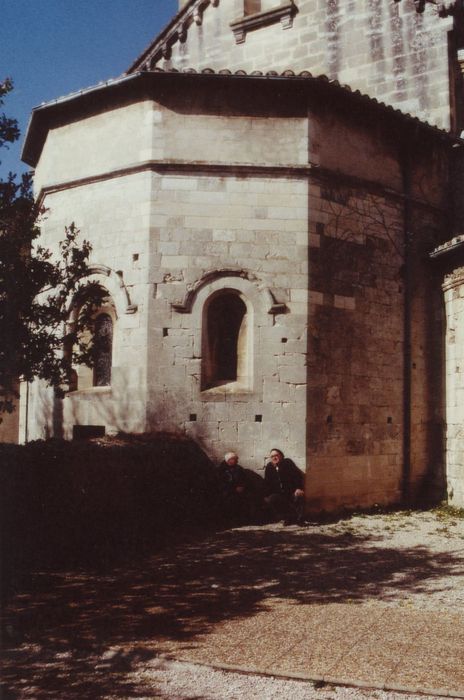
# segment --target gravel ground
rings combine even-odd
[[[177,651],[180,640],[190,644],[229,623],[229,618],[251,620],[270,604],[290,603],[321,606],[332,603],[393,606],[398,609],[408,605],[421,610],[458,612],[464,610],[464,520],[455,513],[425,512],[358,515],[332,523],[285,527],[280,524],[240,528],[177,544],[131,565],[102,573],[87,571],[35,572],[30,589],[17,594],[7,608],[4,629],[12,635],[2,651],[4,675],[1,700],[72,700],[149,700],[255,700],[419,700],[423,695],[359,688],[318,686],[311,682],[235,672],[183,661]]]
[[[359,515],[346,520],[324,525],[311,525],[307,528],[287,527],[302,537],[302,542],[308,532],[326,537],[364,538],[366,549],[380,547],[387,552],[428,551],[428,555],[437,554],[437,567],[441,565],[438,558],[448,557],[453,563],[437,577],[424,577],[419,587],[396,587],[393,579],[390,592],[383,596],[385,604],[397,607],[404,605],[433,610],[464,609],[464,586],[461,578],[464,570],[464,520],[449,514],[426,512],[399,512],[386,515]],[[155,697],[165,700],[245,700],[257,698],[261,700],[399,700],[424,700],[424,695],[361,688],[328,686],[318,687],[311,682],[239,673],[165,659],[158,659],[138,667],[131,678],[147,693],[138,700]],[[272,524],[259,529],[273,531],[282,530],[282,524]],[[372,604],[376,604],[379,598],[372,598]],[[428,695],[429,700],[440,697]],[[398,584],[402,577],[398,572]]]
[[[147,664],[133,675],[145,694],[133,700],[152,700],[156,698],[160,700],[422,700],[426,697],[430,700],[438,697],[368,689],[329,686],[317,687],[312,682],[236,673],[192,664],[159,659]],[[104,700],[116,700],[110,697]]]

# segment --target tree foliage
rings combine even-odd
[[[73,224],[66,228],[56,255],[39,243],[39,224],[45,212],[39,208],[32,195],[31,174],[24,174],[19,180],[10,172],[5,179],[0,178],[0,412],[13,410],[20,380],[31,381],[36,378],[45,380],[59,391],[61,386],[70,381],[73,363],[92,365],[93,351],[92,341],[85,342],[84,338],[91,338],[93,327],[92,316],[104,298],[104,291],[96,284],[88,280],[89,269],[88,264],[91,247],[87,241],[79,242],[79,232]],[[0,149],[20,138],[17,121],[0,112]],[[0,86],[0,110],[6,95],[12,90],[12,82],[7,79]],[[74,305],[73,324],[68,323]]]

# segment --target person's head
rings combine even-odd
[[[238,464],[238,455],[234,452],[227,452],[224,457],[224,461],[230,466],[234,466]]]
[[[276,448],[272,448],[270,452],[270,459],[272,463],[272,464],[277,465],[284,460],[284,453],[280,450]]]

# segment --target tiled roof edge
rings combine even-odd
[[[350,85],[341,83],[336,79],[332,79],[324,74],[315,76],[310,72],[305,70],[297,73],[289,68],[281,72],[270,70],[266,72],[256,70],[249,73],[241,69],[233,71],[229,69],[216,70],[209,68],[198,70],[191,68],[180,70],[174,68],[167,70],[159,68],[149,71],[142,71],[137,74],[155,73],[160,74],[175,74],[221,76],[248,78],[308,80],[308,82],[321,83],[329,85],[343,93],[347,93],[367,104],[371,104],[388,113],[398,115],[398,117],[417,124],[424,128],[429,129],[441,135],[456,141],[462,140],[445,129],[441,128],[400,109],[368,95],[357,89],[353,89]]]
[[[172,69],[168,71],[157,68],[152,71],[143,71],[122,76],[70,94],[40,105],[33,110],[25,139],[22,156],[24,160],[30,164],[28,149],[30,134],[35,118],[48,109],[71,103],[75,100],[109,89],[118,89],[125,84],[133,84],[140,80],[145,80],[151,76],[174,76],[186,78],[193,77],[208,80],[222,79],[237,80],[252,80],[298,82],[316,85],[325,85],[330,89],[366,105],[377,109],[385,114],[389,114],[432,133],[437,137],[443,138],[456,144],[460,143],[464,145],[464,141],[446,130],[422,120],[419,118],[369,96],[358,90],[354,90],[348,85],[342,84],[337,80],[329,78],[325,75],[313,76],[308,70],[297,73],[291,70],[286,70],[280,73],[273,70],[267,72],[255,71],[248,73],[242,70],[232,71],[228,69],[224,69],[217,71],[207,68],[200,71],[190,68],[183,70]]]

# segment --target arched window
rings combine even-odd
[[[249,378],[248,363],[249,357],[248,344],[249,336],[247,307],[239,294],[233,290],[223,290],[211,296],[207,303],[205,309],[203,329],[203,359],[202,388],[206,389],[234,382],[244,382]]]
[[[112,351],[113,339],[113,322],[111,316],[106,313],[100,313],[95,320],[94,337],[94,359],[93,382],[93,386],[109,386],[111,382]]]
[[[72,353],[84,353],[89,355],[91,367],[86,363],[77,363],[73,369],[73,375],[69,384],[69,392],[91,389],[93,387],[111,387],[111,382],[113,359],[113,341],[117,316],[114,305],[109,295],[102,300],[101,306],[91,314],[90,321],[86,321],[85,325],[77,330],[79,341],[73,348],[65,348],[65,354],[71,358]],[[76,305],[75,316],[70,323],[80,323],[79,316],[82,305]]]

